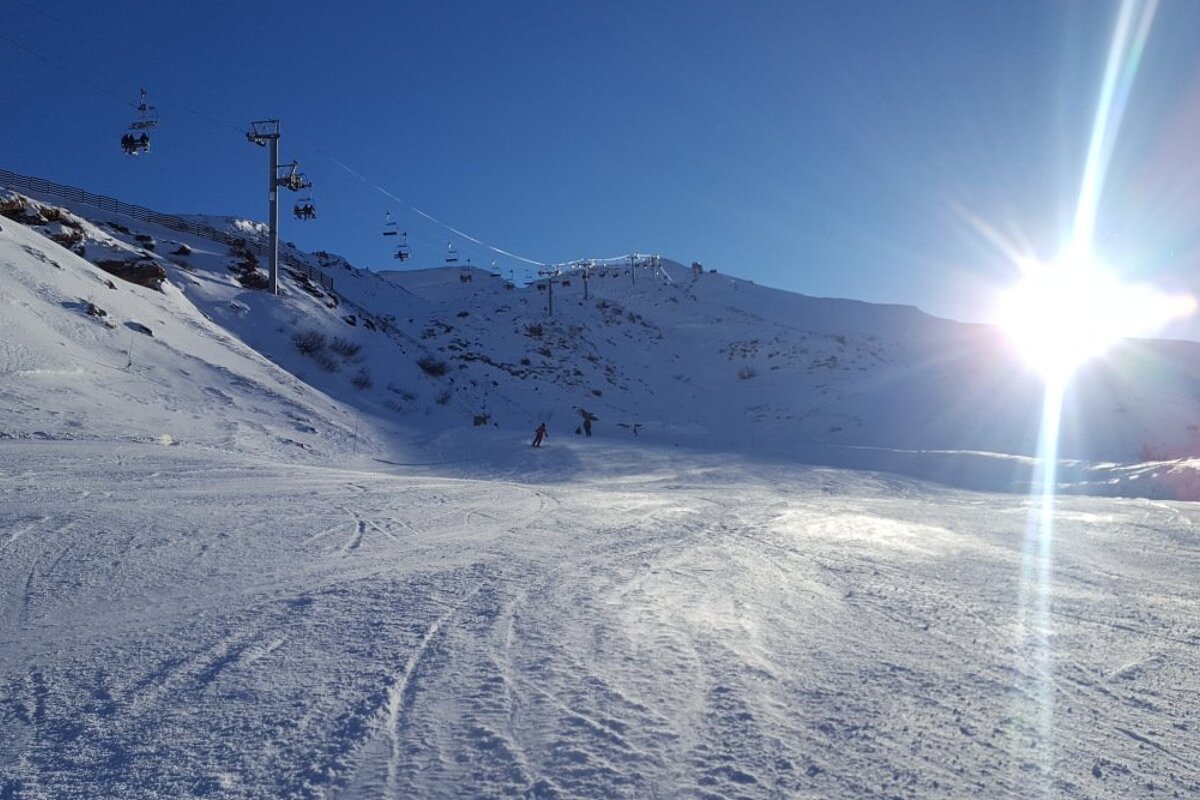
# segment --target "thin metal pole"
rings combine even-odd
[[[269,281],[271,294],[278,294],[278,238],[279,220],[278,197],[278,132],[269,139],[269,267]]]

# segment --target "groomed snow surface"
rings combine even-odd
[[[245,288],[230,272],[227,248],[155,229],[63,216],[53,224],[0,222],[0,800],[99,798],[1191,798],[1200,796],[1200,539],[1195,505],[1156,498],[1197,487],[1192,454],[1200,386],[1196,345],[1152,343],[1095,373],[1070,412],[1071,491],[1141,492],[1153,499],[1060,496],[1049,536],[1026,492],[989,492],[1029,484],[1030,453],[1015,444],[1037,437],[1036,393],[999,361],[991,335],[901,309],[788,296],[715,274],[633,283],[626,274],[561,288],[559,317],[546,320],[540,295],[451,271],[382,276],[337,266],[340,301],[286,277],[280,297]],[[168,276],[161,292],[112,279],[78,255],[159,262]],[[582,406],[599,415],[595,437],[572,434]],[[316,331],[327,343],[305,354],[294,336]],[[544,448],[528,447],[539,419],[551,425]],[[393,319],[395,328],[367,327],[364,308]],[[1131,464],[1140,447],[1177,461]]]
[[[554,443],[531,459],[578,458],[592,475],[561,483],[529,483],[512,474],[457,476],[445,466],[297,466],[147,444],[0,442],[0,621],[0,796],[17,798],[832,797],[1195,797],[1199,794],[1198,537],[1189,505],[1072,497],[1060,502],[1052,566],[1042,582],[1025,537],[1031,503],[1021,496],[974,494],[865,473],[774,466],[578,442]]]

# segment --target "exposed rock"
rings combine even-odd
[[[130,282],[160,291],[167,277],[166,272],[162,265],[154,261],[140,260],[127,261],[119,260],[104,260],[95,262],[96,266],[114,276]]]

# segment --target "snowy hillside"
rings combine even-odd
[[[632,276],[619,268],[556,284],[551,318],[546,289],[512,287],[482,271],[364,272],[329,254],[290,253],[279,298],[265,293],[253,246],[224,244],[80,207],[73,213],[6,192],[0,201],[0,649],[0,799],[149,798],[881,798],[1200,797],[1200,681],[1193,667],[1200,642],[1200,519],[1191,504],[1142,499],[1059,497],[1052,536],[1029,497],[945,487],[1015,489],[1027,483],[1040,397],[993,330],[935,319],[914,309],[802,297],[670,264]],[[1184,460],[1143,462],[1194,453],[1197,346],[1182,343],[1133,343],[1087,371],[1072,396],[1065,452],[1087,460],[1063,465],[1062,481],[1086,492],[1195,496],[1194,467]],[[261,228],[244,221],[205,217],[204,222],[252,242]],[[545,447],[527,446],[538,421],[550,423]],[[581,409],[596,417],[592,438],[583,435]],[[866,469],[938,478],[942,486]]]
[[[996,329],[932,318],[913,308],[807,297],[760,286],[713,271],[698,273],[671,262],[631,275],[628,266],[565,274],[553,286],[553,317],[545,284],[518,288],[482,270],[451,268],[397,272],[359,270],[334,255],[283,249],[295,262],[334,281],[332,292],[285,266],[279,299],[254,287],[264,276],[252,252],[80,206],[89,222],[47,204],[5,227],[9,293],[41,297],[9,308],[11,327],[22,332],[6,346],[24,412],[5,422],[5,436],[83,436],[67,406],[38,407],[42,388],[23,379],[32,370],[75,370],[95,391],[78,392],[84,405],[101,401],[120,436],[277,451],[296,448],[311,457],[361,449],[381,456],[411,447],[430,449],[423,459],[458,458],[486,441],[516,447],[543,420],[556,441],[579,434],[583,413],[595,416],[595,438],[752,455],[784,461],[885,469],[977,488],[1020,489],[1028,484],[1041,410],[1041,387]],[[1113,473],[1107,465],[1178,459],[1200,454],[1200,345],[1180,342],[1130,342],[1085,369],[1071,388],[1061,450],[1070,484],[1089,491],[1175,496],[1175,489]],[[140,260],[161,272],[162,291],[117,284],[92,264]],[[251,242],[264,236],[261,224],[224,218],[196,218]],[[129,323],[142,317],[155,336],[133,335]],[[110,314],[100,319],[84,314],[92,301]],[[220,408],[218,431],[203,412]]]
[[[219,323],[223,317],[249,314],[257,296],[247,291],[244,302],[228,299],[237,285],[232,276],[172,266],[169,280],[149,240],[140,243],[56,210],[48,213],[56,219],[40,229],[3,219],[0,234],[0,321],[6,333],[0,348],[0,380],[6,407],[0,435],[6,438],[85,439],[100,441],[154,441],[282,455],[291,451],[330,454],[350,449],[353,424],[349,412],[274,364]],[[150,287],[114,277],[91,262],[140,268]],[[35,223],[39,210],[30,208]]]

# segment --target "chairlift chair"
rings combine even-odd
[[[410,249],[407,243],[407,234],[405,231],[402,235],[402,240],[396,247],[393,256],[396,260],[403,261],[408,260],[411,254]]]
[[[399,235],[398,223],[393,219],[390,211],[386,212],[383,233],[384,236],[395,236]]]
[[[294,161],[289,164],[283,165],[279,165],[279,170],[287,170],[286,174],[276,177],[276,184],[291,191],[297,192],[303,190],[312,188],[312,184],[298,168],[298,162]]]
[[[150,146],[150,137],[147,131],[156,127],[158,123],[157,110],[146,102],[147,91],[140,89],[139,103],[136,107],[137,115],[130,123],[126,132],[121,138],[121,145],[123,152],[127,155],[134,156],[149,152]]]
[[[317,218],[316,210],[311,196],[307,196],[302,198],[294,205],[293,212],[297,220],[312,220]]]
[[[445,264],[449,265],[458,264],[458,255],[456,250],[451,242],[447,243],[448,250],[445,259]]]
[[[134,134],[131,127],[121,138],[121,145],[123,152],[130,156],[136,156],[142,153],[149,152],[150,146],[150,137],[144,130],[139,134]]]
[[[156,108],[146,102],[147,93],[145,89],[140,89],[139,102],[136,108],[138,116],[129,126],[130,130],[145,130],[157,127],[158,123],[158,116]]]

